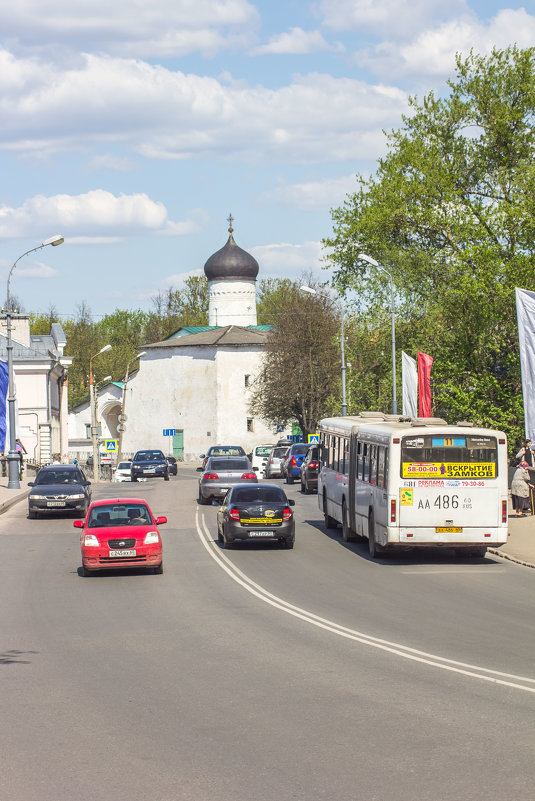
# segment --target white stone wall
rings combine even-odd
[[[256,306],[256,280],[226,280],[216,280],[208,282],[209,303],[209,316],[208,325],[213,326],[226,326],[231,325],[242,326],[257,325]]]
[[[140,362],[140,368],[134,379],[128,385],[125,408],[127,419],[123,440],[123,453],[132,453],[141,448],[161,448],[166,454],[169,450],[169,439],[163,436],[163,430],[170,428],[182,429],[184,433],[184,460],[199,463],[199,455],[215,444],[241,444],[248,453],[257,444],[276,441],[278,435],[262,421],[254,420],[252,432],[247,432],[247,419],[251,417],[247,407],[250,390],[245,385],[245,375],[253,377],[259,368],[262,352],[262,347],[234,347],[192,346],[163,349],[146,348],[147,354]]]

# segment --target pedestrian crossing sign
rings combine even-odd
[[[319,435],[310,435],[309,433],[308,438],[308,443],[319,443]]]
[[[106,440],[105,443],[105,451],[108,453],[113,453],[117,452],[118,445],[118,441],[116,440]]]

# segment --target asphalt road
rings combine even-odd
[[[535,571],[494,557],[459,561],[449,551],[423,551],[390,560],[369,561],[365,544],[344,544],[337,533],[325,532],[315,496],[301,497],[297,485],[286,489],[296,500],[297,536],[293,552],[264,543],[223,551],[215,542],[215,507],[197,507],[197,473],[183,468],[172,481],[98,486],[93,497],[146,497],[156,514],[167,514],[170,523],[163,527],[165,571],[161,576],[135,571],[80,577],[79,533],[68,519],[28,520],[26,503],[16,505],[0,517],[0,603],[3,610],[0,641],[1,801],[320,801],[532,801],[534,784],[535,630],[533,610]]]

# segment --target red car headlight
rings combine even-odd
[[[161,540],[157,531],[150,531],[145,535],[144,542],[145,545],[154,544],[158,543]]]
[[[94,534],[88,534],[86,533],[84,537],[84,546],[89,547],[99,547],[99,542],[97,538]]]

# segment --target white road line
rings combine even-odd
[[[292,604],[273,594],[253,581],[234,565],[228,557],[222,553],[210,534],[203,514],[202,517],[202,531],[199,520],[199,511],[196,510],[196,527],[200,540],[209,554],[232,579],[253,595],[271,606],[317,627],[347,639],[394,654],[401,657],[437,668],[485,681],[532,693],[535,693],[535,686],[526,686],[517,682],[535,685],[535,679],[502,672],[483,667],[465,663],[428,653],[397,643],[382,639],[345,627]]]
[[[452,575],[456,574],[463,575],[470,573],[488,576],[493,576],[499,573],[506,573],[507,571],[502,568],[498,569],[489,570],[485,567],[483,565],[481,569],[469,569],[465,570],[461,569],[442,569],[438,568],[434,570],[409,570],[399,571],[404,575]]]

